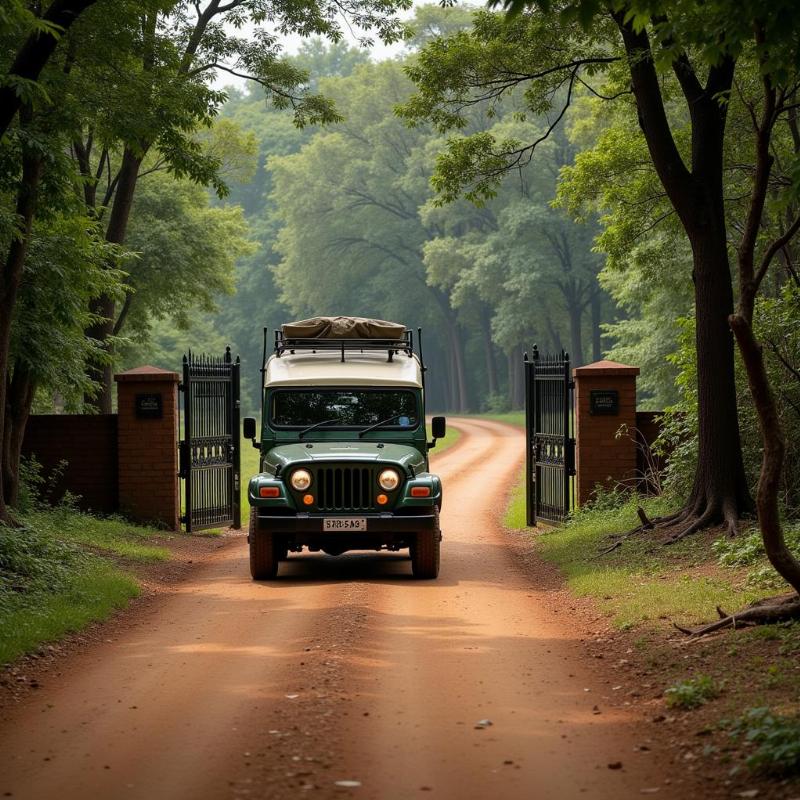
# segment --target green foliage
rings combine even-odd
[[[23,513],[23,528],[12,528],[0,525],[0,665],[46,641],[55,640],[96,620],[102,619],[140,592],[137,581],[116,565],[121,562],[126,564],[165,560],[169,558],[169,550],[152,544],[152,538],[163,533],[154,529],[138,526],[120,518],[98,518],[75,510],[68,499],[54,508],[46,505],[44,488],[51,478],[43,476],[35,463],[28,462],[25,468],[25,483],[31,508]]]
[[[732,726],[731,733],[732,737],[742,739],[748,746],[750,751],[746,759],[747,766],[755,771],[776,776],[784,776],[800,772],[800,719],[778,714],[765,707],[748,709]]]
[[[720,689],[713,679],[707,675],[698,675],[697,677],[681,681],[666,689],[664,693],[666,703],[669,707],[687,710],[698,708],[709,701],[718,697],[720,693]]]
[[[204,188],[185,181],[179,183],[165,174],[155,174],[142,180],[136,197],[127,244],[136,255],[128,263],[126,281],[131,288],[126,300],[127,317],[126,328],[136,340],[146,337],[153,320],[169,318],[178,329],[186,329],[193,315],[216,311],[218,296],[233,292],[234,262],[256,250],[248,237],[248,231],[240,207],[211,207]]]
[[[723,537],[713,543],[712,548],[720,564],[729,567],[749,567],[747,580],[749,585],[765,588],[785,589],[786,585],[767,560],[762,538],[758,529],[734,538]],[[789,524],[784,527],[784,537],[787,546],[792,553],[800,554],[800,524]]]

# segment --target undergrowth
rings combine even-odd
[[[700,707],[710,700],[717,698],[720,693],[720,688],[711,676],[705,675],[700,675],[694,678],[683,680],[666,689],[664,693],[666,704],[670,707],[688,710]]]
[[[53,475],[45,481],[36,462],[28,462],[23,473],[24,486],[18,515],[23,525],[19,528],[0,526],[0,664],[7,663],[22,654],[104,617],[139,593],[138,581],[124,570],[127,565],[169,559],[169,550],[152,543],[151,538],[164,532],[136,525],[117,517],[99,518],[78,510],[75,497],[68,494],[57,506],[50,506],[43,487],[54,484]]]
[[[731,737],[742,740],[748,751],[746,762],[747,766],[754,771],[778,777],[800,774],[800,718],[778,714],[765,707],[749,709],[731,725]]]

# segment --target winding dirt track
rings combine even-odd
[[[155,600],[121,636],[70,659],[62,676],[10,713],[0,730],[0,792],[19,798],[112,798],[341,797],[396,799],[432,795],[445,798],[626,798],[660,785],[659,797],[671,797],[655,752],[635,752],[640,735],[629,709],[610,706],[608,685],[584,663],[575,632],[547,611],[550,586],[536,585],[515,558],[495,520],[524,454],[520,433],[498,423],[455,419],[462,441],[435,460],[445,484],[443,562],[439,581],[413,582],[408,560],[397,555],[295,556],[281,568],[277,582],[258,584],[249,581],[245,538],[234,539],[169,594]],[[358,787],[339,786],[339,781],[358,781]]]

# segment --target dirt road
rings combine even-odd
[[[438,582],[413,582],[408,560],[397,555],[293,556],[271,584],[250,582],[244,537],[221,549],[186,582],[152,603],[125,632],[68,660],[63,671],[7,716],[0,728],[0,794],[27,799],[117,798],[338,797],[401,799],[431,794],[444,798],[625,798],[658,791],[658,797],[679,797],[655,749],[640,748],[643,734],[604,676],[594,673],[577,643],[578,631],[550,611],[552,584],[539,582],[514,559],[496,519],[523,457],[522,435],[502,424],[463,419],[461,441],[435,463],[445,482],[442,571]]]

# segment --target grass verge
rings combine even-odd
[[[156,529],[138,526],[118,518],[101,519],[68,508],[40,509],[22,515],[23,527],[16,529],[0,527],[0,666],[46,642],[54,641],[95,621],[101,620],[139,594],[139,581],[127,570],[134,565],[166,560],[171,556],[168,550],[153,543],[152,538],[164,533]]]

